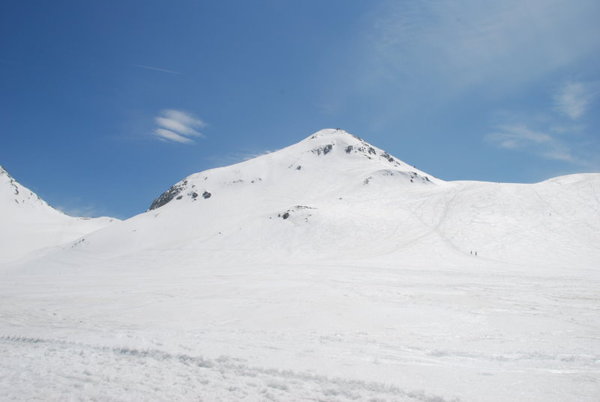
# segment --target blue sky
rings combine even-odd
[[[8,0],[0,3],[0,162],[13,176],[55,206],[73,214],[127,217],[145,210],[156,196],[183,177],[201,170],[225,165],[294,143],[323,127],[341,127],[427,172],[442,179],[532,182],[563,174],[600,171],[600,4],[597,0],[417,1],[353,1],[349,0],[301,1],[24,1]]]

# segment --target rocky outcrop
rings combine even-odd
[[[183,182],[175,184],[153,201],[149,209],[149,210],[153,210],[159,208],[168,203],[175,198],[182,199],[178,197],[180,193],[184,190],[187,184],[187,180],[184,180]]]

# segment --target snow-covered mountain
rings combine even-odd
[[[75,240],[86,234],[104,227],[116,221],[112,218],[81,218],[68,216],[50,206],[37,195],[16,181],[5,169],[0,166],[0,262],[15,260],[32,252],[60,245]]]
[[[434,177],[339,129],[319,131],[293,146],[234,165],[193,174],[173,185],[151,203],[149,210],[20,261],[0,265],[0,394],[9,399],[185,400],[241,400],[548,401],[596,401],[600,391],[600,316],[598,310],[600,271],[600,174],[569,175],[534,184],[447,182]],[[36,214],[54,222],[76,222],[29,196],[27,207],[16,195],[30,194],[8,182],[10,203],[1,207],[39,209],[35,214],[2,213],[16,216],[7,227],[23,230],[7,247],[17,248],[42,226]]]
[[[518,264],[534,261],[551,256],[552,264],[572,261],[575,254],[578,262],[594,265],[600,258],[600,216],[597,199],[600,189],[600,174],[584,174],[562,177],[531,185],[472,182],[445,182],[415,168],[343,130],[326,128],[287,148],[234,165],[193,174],[174,185],[154,200],[147,212],[88,236],[72,248],[97,255],[132,255],[145,251],[156,253],[166,250],[191,257],[263,260],[294,257],[301,260],[322,259],[387,259],[390,255],[428,263],[435,261],[463,263],[463,259],[474,256]]]

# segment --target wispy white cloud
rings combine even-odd
[[[425,0],[403,1],[384,0],[365,20],[367,27],[361,41],[361,53],[355,56],[356,72],[352,83],[338,81],[336,90],[352,92],[342,99],[369,97],[381,100],[375,109],[378,116],[370,119],[385,127],[398,120],[398,115],[414,112],[435,114],[442,110],[457,110],[459,114],[473,110],[475,122],[480,119],[486,108],[506,108],[506,102],[518,104],[521,112],[495,121],[484,139],[500,149],[526,152],[550,160],[588,167],[597,159],[592,152],[598,148],[597,132],[592,134],[585,124],[591,122],[584,116],[590,116],[600,85],[589,82],[573,80],[560,86],[557,92],[542,100],[539,94],[540,88],[549,88],[559,74],[569,71],[574,76],[596,79],[596,72],[590,72],[590,61],[596,62],[600,49],[600,25],[597,21],[600,9],[598,0],[505,0],[498,2],[482,2],[478,0]]]
[[[253,151],[249,150],[247,151],[231,152],[223,154],[217,154],[206,157],[208,161],[209,160],[216,166],[226,166],[235,164],[239,163],[274,152],[273,150],[269,150]]]
[[[167,140],[182,143],[193,143],[193,140],[166,129],[161,128],[157,128],[156,130],[155,128],[155,133],[159,138],[163,140]]]
[[[389,82],[428,82],[437,87],[443,85],[445,89],[462,89],[480,85],[502,88],[508,85],[515,86],[538,79],[545,74],[566,66],[598,51],[600,47],[600,26],[597,22],[600,5],[596,0],[573,1],[569,0],[508,0],[497,2],[482,2],[478,0],[440,0],[434,1],[389,1],[374,15],[371,32],[365,45],[370,56],[366,59],[371,65],[362,83],[368,87],[378,81]]]
[[[160,72],[177,75],[181,75],[183,73],[176,71],[162,68],[151,66],[138,64],[134,64],[135,67],[137,67],[148,70]]]
[[[70,216],[77,217],[82,217],[89,218],[102,216],[106,216],[105,212],[101,209],[93,205],[81,205],[82,201],[79,199],[75,199],[73,200],[68,200],[69,204],[74,204],[69,206],[63,205],[56,206],[56,208],[65,214]]]
[[[500,148],[508,150],[518,150],[530,152],[546,159],[561,161],[594,169],[598,169],[598,157],[594,155],[593,149],[597,147],[597,142],[591,140],[586,125],[579,120],[587,111],[596,95],[594,91],[596,84],[590,83],[567,81],[552,95],[554,102],[554,108],[525,114],[521,113],[502,113],[500,121],[485,138],[489,142]]]
[[[564,84],[555,95],[554,99],[556,110],[574,120],[581,118],[586,112],[597,93],[594,89],[595,85],[581,82],[573,82],[571,81]]]
[[[177,110],[169,109],[163,110],[155,119],[155,123],[159,126],[154,130],[154,134],[162,140],[188,144],[196,142],[192,138],[205,138],[205,135],[198,130],[206,126],[205,122],[189,113]]]
[[[559,160],[573,163],[577,162],[569,147],[550,134],[548,133],[531,129],[523,124],[514,124],[512,125],[503,125],[496,127],[495,131],[487,135],[486,139],[501,148],[512,150],[529,150],[534,152],[547,159]]]

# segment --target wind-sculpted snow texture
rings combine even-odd
[[[560,177],[532,185],[442,181],[341,130],[322,130],[297,144],[239,164],[190,175],[156,199],[148,211],[18,262],[0,264],[0,394],[12,399],[189,400],[246,400],[569,401],[595,401],[600,393],[600,174],[583,174]]]
[[[124,397],[140,400],[195,400],[204,396],[211,400],[299,400],[303,401],[326,400],[383,400],[444,402],[443,398],[432,396],[420,391],[405,391],[393,386],[381,383],[335,378],[309,373],[249,366],[243,361],[222,356],[212,360],[180,353],[174,354],[154,349],[133,349],[125,347],[111,347],[35,338],[0,337],[0,349],[4,358],[18,360],[18,370],[13,370],[0,381],[0,386],[4,386],[8,393],[4,394],[8,399],[46,399],[49,390],[61,399],[85,399],[118,400]],[[39,368],[46,360],[65,363],[50,372],[45,372]],[[70,387],[73,379],[80,381],[80,386]],[[125,373],[115,376],[114,367]],[[22,372],[32,373],[32,377],[24,378]],[[130,389],[132,383],[138,385],[134,390]]]

